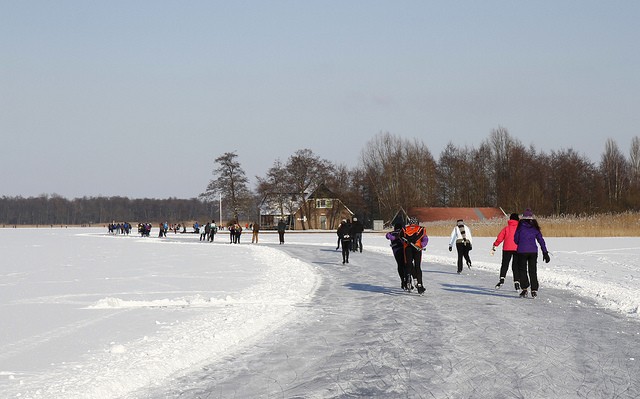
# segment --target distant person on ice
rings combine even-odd
[[[353,237],[352,242],[352,249],[355,253],[357,251],[362,252],[362,234],[364,230],[363,224],[359,221],[357,217],[353,217],[352,222],[352,233]]]
[[[345,220],[339,227],[337,231],[337,234],[340,240],[342,247],[342,264],[349,263],[349,254],[351,250],[352,241],[353,237],[352,225],[349,220]]]
[[[336,249],[337,251],[340,247],[340,244],[341,240],[339,236],[338,236],[337,240],[337,244]],[[339,225],[338,224],[338,229],[335,231],[339,231],[340,227],[343,223],[346,223],[346,219],[343,219]]]
[[[472,248],[472,238],[471,229],[465,225],[462,219],[458,219],[455,227],[454,227],[450,237],[449,250],[450,252],[455,243],[458,256],[457,265],[457,273],[460,274],[463,268],[463,258],[465,259],[467,267],[471,269],[471,260],[469,254]]]
[[[537,267],[538,249],[536,242],[539,244],[543,254],[543,259],[545,263],[549,263],[550,259],[546,244],[537,221],[534,217],[531,209],[527,208],[524,212],[514,235],[514,241],[517,245],[520,284],[522,289],[520,296],[524,298],[528,296],[528,288],[531,287],[531,295],[533,298],[537,297],[537,291],[539,287],[537,276]]]
[[[209,224],[206,224],[205,227],[200,229],[200,241],[204,241],[208,240],[208,236],[210,231],[210,227]]]
[[[491,252],[492,256],[495,252],[496,248],[502,243],[503,244],[500,274],[500,281],[496,284],[495,288],[498,289],[504,284],[506,275],[509,268],[509,264],[511,261],[511,265],[515,290],[520,292],[519,267],[517,259],[517,245],[514,240],[514,235],[519,223],[519,215],[516,213],[512,213],[505,227],[501,230],[493,244]]]
[[[411,291],[412,287],[411,276],[416,280],[416,287],[419,294],[423,294],[425,290],[423,282],[421,266],[422,252],[428,243],[428,237],[424,228],[420,226],[417,218],[409,218],[408,225],[401,229],[400,238],[403,244],[404,261],[405,265],[404,273],[405,277],[405,284],[404,289]]]
[[[280,219],[279,223],[278,221],[277,229],[279,237],[279,244],[283,244],[285,243],[284,238],[286,227],[287,226],[283,219]]]
[[[210,242],[214,242],[214,238],[218,230],[218,228],[215,222],[215,220],[212,220],[210,224],[209,239]]]
[[[258,238],[260,229],[260,225],[258,223],[254,222],[253,222],[251,227],[252,229],[252,241],[250,242],[254,243],[254,241],[257,245],[258,241]]]

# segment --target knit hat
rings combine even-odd
[[[516,213],[512,213],[510,216],[510,220],[514,220],[518,221],[519,219],[519,215]]]
[[[529,208],[527,208],[523,213],[522,219],[533,219],[534,217],[532,210]]]

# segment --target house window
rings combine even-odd
[[[332,200],[330,199],[316,199],[316,208],[332,208]]]

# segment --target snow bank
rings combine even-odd
[[[250,345],[294,318],[299,305],[310,300],[320,282],[319,275],[303,262],[286,256],[276,249],[266,247],[219,245],[212,244],[210,251],[219,261],[214,263],[221,279],[225,278],[224,267],[234,267],[234,261],[227,263],[223,259],[240,259],[261,271],[243,280],[244,284],[239,290],[229,289],[218,297],[198,295],[148,300],[133,300],[112,296],[102,298],[83,308],[88,312],[102,312],[117,309],[123,310],[147,308],[151,311],[155,309],[173,308],[196,312],[194,316],[169,323],[156,321],[158,331],[129,342],[113,342],[101,350],[94,350],[77,360],[54,365],[44,374],[31,374],[16,370],[0,371],[6,378],[2,388],[6,397],[34,398],[109,398],[120,397],[141,388],[161,384],[170,376],[175,376]]]

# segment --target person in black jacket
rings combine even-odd
[[[349,253],[351,248],[352,234],[352,225],[350,221],[346,219],[346,222],[342,223],[337,230],[337,234],[340,239],[342,247],[342,252],[343,264],[349,263]]]
[[[280,219],[279,223],[278,221],[277,229],[279,237],[279,244],[284,244],[284,237],[287,225],[286,224],[283,219]]]
[[[406,290],[405,268],[404,249],[403,241],[401,240],[402,234],[402,230],[404,226],[402,223],[398,222],[394,224],[394,230],[386,234],[386,238],[391,241],[391,246],[393,254],[397,264],[397,270],[401,281],[401,285],[402,289]]]
[[[355,217],[353,218],[352,227],[353,238],[352,241],[352,249],[355,253],[359,249],[360,252],[362,252],[362,235],[364,228],[362,223]]]
[[[337,241],[336,252],[339,248],[340,250],[340,244],[341,240],[339,236],[338,235]],[[339,231],[339,230],[342,225],[346,223],[346,219],[343,219],[339,225],[337,231]]]

